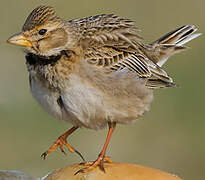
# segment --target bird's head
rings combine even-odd
[[[67,37],[72,35],[69,32],[69,28],[72,28],[67,26],[70,24],[66,21],[65,21],[58,17],[52,7],[44,6],[39,6],[33,10],[27,18],[24,24],[21,32],[10,37],[7,41],[9,43],[16,45],[25,47],[25,49],[27,52],[42,56],[53,56],[58,55],[69,46],[68,42],[72,45],[69,41]],[[71,37],[69,38],[72,39]]]

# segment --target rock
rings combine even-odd
[[[99,168],[96,168],[88,172],[84,173],[79,173],[76,175],[74,175],[77,171],[81,169],[86,167],[86,165],[80,165],[78,164],[70,165],[60,169],[58,169],[50,173],[41,180],[122,180],[174,180],[183,180],[178,177],[174,175],[164,172],[160,170],[154,169],[133,164],[121,163],[114,162],[112,163],[105,163],[104,165],[106,173],[102,172]]]
[[[0,170],[0,180],[40,180],[40,178],[34,177],[25,173],[19,171],[13,170]]]

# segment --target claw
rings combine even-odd
[[[105,173],[105,169],[104,166],[103,161],[100,161],[99,166],[101,170]]]
[[[84,168],[79,170],[73,175],[76,175],[80,173],[84,173],[86,168]]]
[[[73,151],[78,154],[85,163],[85,160],[81,153],[79,151],[75,150]]]
[[[67,155],[65,151],[63,150],[60,151],[65,155]]]
[[[47,151],[43,153],[42,152],[41,157],[45,160],[47,155]]]

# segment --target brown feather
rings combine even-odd
[[[55,12],[52,7],[48,6],[40,6],[36,8],[30,13],[30,14],[27,18],[23,26],[22,30],[25,31],[30,30],[45,23],[46,22],[51,21],[56,22],[54,21],[59,21],[60,19],[61,18],[57,17]]]

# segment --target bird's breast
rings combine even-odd
[[[100,129],[106,126],[109,121],[124,124],[126,124],[136,120],[139,117],[146,111],[148,111],[151,102],[153,98],[152,91],[145,86],[144,80],[133,76],[121,75],[107,75],[98,71],[93,71],[88,68],[81,67],[79,71],[67,73],[70,71],[63,72],[67,68],[62,66],[58,68],[52,67],[52,72],[50,72],[51,69],[43,69],[43,74],[41,73],[42,69],[37,71],[34,69],[30,68],[30,77],[31,91],[34,97],[45,110],[55,117],[69,122],[76,126],[83,126],[92,129]]]
[[[31,72],[29,76],[30,85],[30,89],[33,96],[37,101],[43,108],[46,111],[53,116],[59,119],[62,119],[62,112],[60,107],[57,101],[59,97],[59,92],[57,91],[52,90],[54,89],[49,88],[50,86],[48,82],[44,80],[38,78],[38,76],[34,75],[35,74]]]

